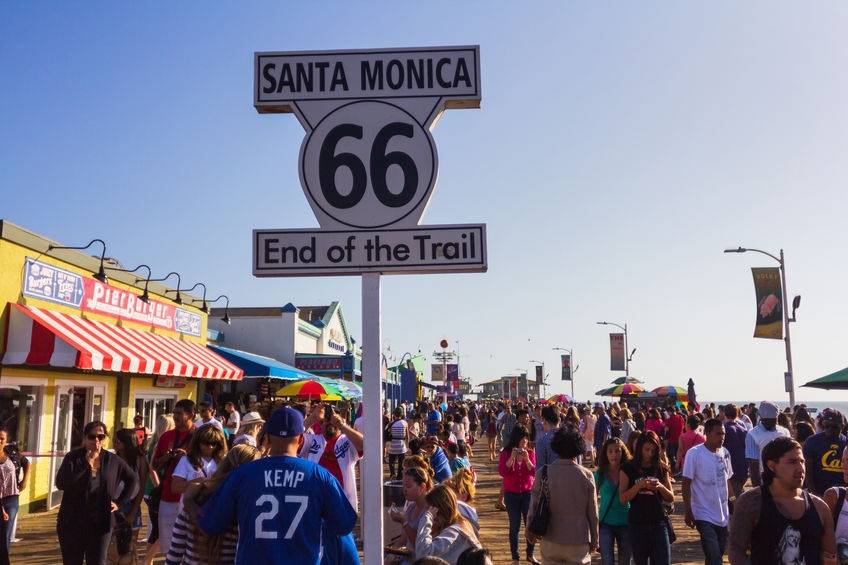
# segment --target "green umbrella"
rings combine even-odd
[[[848,368],[846,368],[841,370],[819,378],[811,381],[803,385],[805,387],[818,388],[828,390],[835,389],[844,390],[848,390]]]

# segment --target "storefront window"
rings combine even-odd
[[[9,439],[17,442],[20,450],[26,452],[33,452],[36,448],[38,437],[38,423],[41,419],[40,403],[41,399],[40,388],[33,386],[13,386],[7,385],[0,387],[0,421],[8,431]]]

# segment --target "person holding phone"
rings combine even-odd
[[[340,483],[353,509],[358,509],[358,500],[355,473],[356,463],[361,459],[364,448],[363,435],[348,425],[335,411],[331,405],[315,404],[305,422],[304,442],[300,450],[300,457],[319,464],[332,474]],[[321,433],[313,433],[311,427],[317,423]]]
[[[673,502],[674,498],[671,483],[671,471],[660,457],[661,442],[656,433],[648,429],[637,441],[633,460],[624,466],[620,472],[619,487],[620,500],[622,504],[631,503],[628,515],[628,531],[633,561],[638,565],[647,565],[649,558],[652,565],[668,565],[671,560],[670,538],[672,534],[671,528],[664,510],[662,502]]]
[[[507,510],[509,522],[509,539],[511,555],[514,563],[520,560],[518,545],[522,517],[526,526],[536,468],[536,462],[535,451],[529,447],[530,434],[525,426],[516,423],[500,455],[498,471],[503,478],[504,499]],[[526,546],[526,559],[532,563],[539,563],[534,558],[534,545],[528,542]]]
[[[107,435],[106,425],[98,420],[87,423],[83,430],[83,446],[67,453],[64,457],[56,476],[55,484],[63,493],[57,520],[57,533],[63,561],[67,565],[82,565],[84,558],[87,565],[105,565],[108,547],[114,522],[113,513],[122,505],[128,504],[137,493],[139,480],[135,471],[119,456],[103,448]]]

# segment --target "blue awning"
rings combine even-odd
[[[298,380],[315,378],[313,374],[301,370],[271,358],[247,352],[214,345],[206,345],[213,351],[244,371],[244,379],[268,377],[285,380]]]

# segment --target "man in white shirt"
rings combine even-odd
[[[321,465],[339,481],[346,496],[354,509],[358,511],[358,502],[355,467],[357,462],[361,459],[364,448],[363,435],[351,427],[329,406],[316,404],[305,421],[304,442],[299,453],[300,457]],[[316,422],[321,425],[321,434],[313,433],[310,428]]]
[[[772,440],[780,436],[790,437],[790,432],[784,427],[777,425],[778,407],[772,403],[763,400],[759,408],[759,423],[748,431],[745,442],[745,456],[748,461],[751,481],[754,488],[761,485],[761,457],[763,448]]]
[[[197,405],[200,416],[194,421],[195,428],[199,428],[205,425],[210,424],[215,426],[223,432],[223,424],[214,417],[215,411],[208,402],[201,402]]]
[[[705,557],[705,565],[721,565],[728,537],[729,509],[729,490],[728,482],[733,473],[729,451],[723,447],[725,428],[719,419],[713,418],[707,420],[704,425],[706,442],[691,448],[687,451],[684,465],[682,490],[685,509],[685,524],[691,528],[697,527]]]

